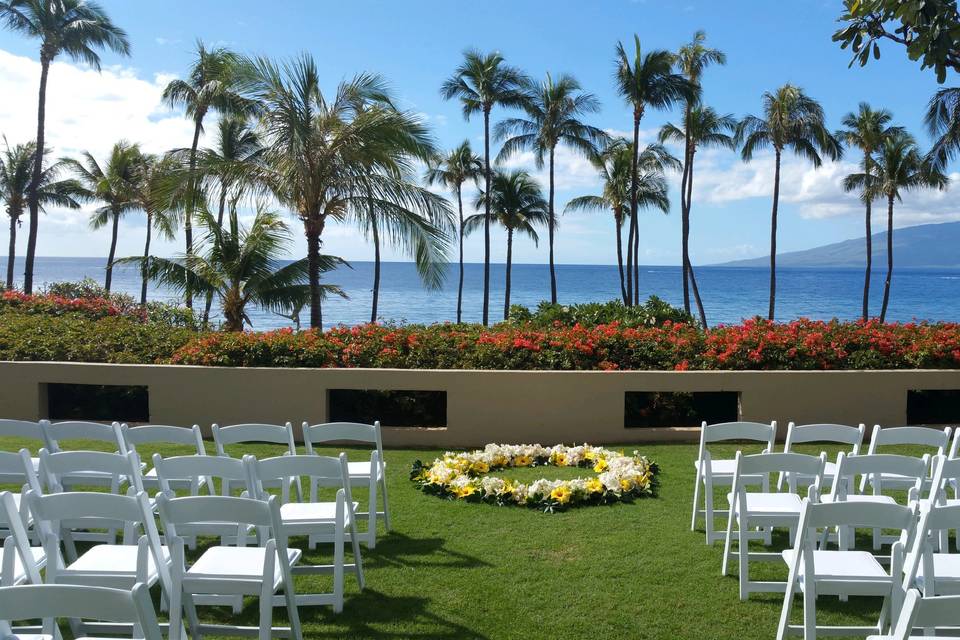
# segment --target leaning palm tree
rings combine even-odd
[[[659,136],[661,142],[671,141],[684,142],[685,148],[685,156],[681,197],[682,206],[685,210],[686,220],[682,222],[683,232],[683,261],[687,276],[684,283],[688,281],[692,287],[701,323],[706,328],[707,322],[694,271],[689,255],[689,235],[694,177],[694,164],[696,152],[700,148],[720,147],[733,150],[736,146],[735,135],[737,123],[732,115],[720,115],[711,107],[697,105],[685,111],[682,127],[669,123],[662,127]]]
[[[489,192],[491,188],[492,170],[490,159],[490,116],[495,105],[509,108],[522,107],[526,99],[524,91],[530,81],[518,70],[506,64],[500,53],[483,54],[475,50],[466,50],[463,61],[441,87],[441,95],[446,99],[459,98],[465,119],[476,113],[482,113],[484,126],[484,190]],[[484,325],[489,324],[490,264],[490,237],[491,211],[487,202],[484,212],[484,281],[482,320]]]
[[[4,203],[6,212],[9,218],[9,243],[6,276],[6,289],[12,289],[14,285],[14,268],[17,231],[23,214],[27,205],[36,149],[34,143],[29,143],[11,146],[4,137],[5,150],[0,155],[0,200]],[[40,210],[51,205],[71,209],[78,209],[84,197],[84,189],[73,179],[59,179],[64,167],[62,161],[43,167],[37,194]]]
[[[436,158],[429,164],[425,177],[428,185],[443,185],[455,192],[458,206],[458,263],[459,267],[456,318],[457,325],[462,322],[462,308],[464,273],[464,221],[462,191],[464,183],[468,181],[477,182],[483,173],[483,161],[472,151],[469,140],[464,140],[460,145],[449,152]]]
[[[108,15],[98,3],[88,0],[0,0],[0,22],[9,29],[40,41],[40,57],[41,71],[39,88],[36,145],[37,149],[45,149],[45,120],[47,87],[50,65],[58,55],[65,54],[72,59],[85,63],[100,71],[100,58],[97,51],[107,48],[121,55],[129,56],[130,48],[126,33],[112,23]],[[30,294],[33,289],[35,255],[38,231],[40,203],[39,187],[42,183],[42,154],[35,154],[28,200],[29,214],[28,240],[25,259],[24,292]]]
[[[83,162],[68,158],[63,161],[65,166],[71,170],[90,198],[104,203],[102,207],[97,208],[90,217],[90,228],[99,229],[110,224],[111,230],[111,241],[107,259],[104,288],[108,294],[111,290],[113,270],[120,220],[123,215],[138,208],[135,186],[137,166],[141,157],[139,146],[125,141],[119,141],[112,146],[106,165],[102,165],[88,152],[83,153]]]
[[[505,160],[514,153],[525,150],[533,151],[537,169],[544,168],[545,160],[548,167],[548,213],[550,220],[548,227],[549,266],[552,304],[557,302],[557,282],[554,258],[554,242],[556,219],[554,204],[555,184],[554,174],[556,148],[562,143],[586,158],[593,158],[607,141],[608,136],[603,130],[583,123],[580,119],[582,115],[599,111],[600,107],[599,101],[591,94],[583,92],[578,81],[570,75],[563,74],[555,82],[549,72],[543,81],[530,89],[522,107],[528,118],[509,118],[499,123],[495,129],[495,138],[506,139],[497,158],[498,162]]]
[[[843,185],[849,190],[866,191],[869,198],[884,197],[887,201],[887,271],[879,321],[885,322],[892,280],[893,263],[894,204],[901,200],[904,192],[926,188],[945,189],[948,182],[946,175],[932,162],[921,154],[914,138],[903,130],[897,129],[886,136],[877,150],[871,164],[876,172],[872,174],[866,171],[848,176]]]
[[[476,208],[489,205],[494,220],[507,231],[507,247],[505,273],[505,292],[503,318],[506,322],[509,316],[511,288],[513,239],[516,232],[524,234],[537,243],[538,237],[535,227],[541,225],[548,225],[550,221],[547,202],[543,197],[541,187],[527,172],[518,170],[510,172],[497,172],[492,179],[490,191],[482,191],[476,201]],[[465,232],[469,234],[485,225],[486,214],[474,214],[466,219],[464,224]]]
[[[865,205],[865,226],[866,262],[862,302],[862,318],[865,322],[869,316],[869,296],[872,266],[872,202],[870,181],[874,171],[873,162],[873,155],[883,144],[886,138],[903,128],[888,125],[892,119],[892,113],[885,109],[874,110],[868,103],[861,102],[856,113],[847,113],[842,120],[843,129],[837,132],[836,137],[849,148],[856,148],[863,153],[861,167],[864,174],[864,188],[859,190],[862,199]]]
[[[634,56],[628,55],[622,43],[617,44],[615,80],[618,92],[633,110],[633,149],[639,150],[639,135],[640,123],[647,108],[659,110],[667,109],[677,102],[693,100],[697,94],[697,88],[682,75],[674,72],[674,55],[667,50],[652,50],[643,55],[639,36],[634,36]],[[627,270],[627,291],[630,305],[639,303],[639,236],[637,215],[639,180],[639,166],[637,157],[631,168],[630,207],[630,219],[628,235]]]
[[[138,158],[133,171],[133,200],[146,216],[146,230],[141,273],[141,282],[140,305],[146,308],[152,236],[155,229],[160,238],[173,241],[178,220],[178,213],[183,207],[183,202],[177,197],[183,193],[176,189],[177,183],[176,172],[183,167],[174,155],[159,156],[144,154]]]
[[[700,92],[702,75],[707,66],[713,64],[726,65],[726,55],[718,49],[705,46],[706,34],[702,29],[694,33],[692,41],[680,48],[676,57],[676,65],[689,82],[698,88],[698,93],[693,100],[685,100],[683,123],[692,122],[692,112],[701,99]],[[687,183],[691,180],[693,160],[691,153],[693,144],[690,138],[691,131],[685,131],[683,171],[681,182],[682,273],[682,285],[684,309],[686,313],[690,314],[690,299],[689,292],[692,284],[702,324],[705,326],[705,317],[689,255],[690,212],[691,206],[688,194],[692,191]]]
[[[237,54],[220,46],[209,51],[201,40],[196,42],[196,54],[186,79],[173,79],[164,90],[162,99],[172,107],[184,107],[187,116],[194,122],[194,132],[189,157],[188,175],[192,192],[196,190],[198,177],[195,173],[199,140],[206,115],[212,110],[227,116],[252,113],[254,105],[237,90],[240,74]],[[184,217],[184,226],[186,253],[191,253],[193,244],[192,213],[200,198],[195,192],[189,201]],[[192,292],[187,288],[185,296],[187,308],[192,308]]]
[[[801,88],[787,83],[773,93],[767,92],[763,95],[763,117],[746,116],[738,126],[736,140],[743,145],[741,153],[743,161],[750,161],[757,150],[773,147],[775,164],[771,221],[770,284],[768,319],[773,320],[775,316],[776,284],[776,253],[778,212],[782,155],[785,150],[791,150],[796,154],[809,160],[816,168],[822,164],[822,155],[834,160],[841,158],[842,149],[838,141],[825,127],[823,109],[819,103],[805,94]]]
[[[413,214],[426,209],[425,190],[402,176],[381,169],[389,167],[399,149],[415,157],[414,139],[398,133],[408,125],[411,114],[388,108],[369,109],[364,106],[390,100],[383,78],[376,75],[362,74],[341,83],[330,100],[321,93],[318,68],[311,57],[304,55],[281,66],[265,58],[248,61],[249,72],[246,89],[262,106],[259,121],[260,136],[265,149],[261,161],[243,168],[240,175],[257,191],[266,192],[294,212],[303,224],[307,243],[311,328],[321,328],[323,289],[320,282],[323,264],[320,248],[322,233],[328,221],[342,221],[367,203],[371,192],[375,201],[391,207],[401,207]]]
[[[588,195],[576,197],[567,203],[564,212],[595,210],[612,212],[616,231],[616,249],[621,295],[626,305],[629,300],[625,285],[622,243],[622,229],[630,207],[630,181],[633,157],[632,146],[626,139],[620,138],[612,141],[600,155],[592,160],[604,186],[601,195]],[[659,145],[649,145],[641,154],[641,168],[637,193],[638,207],[644,209],[653,207],[667,213],[670,207],[663,167],[671,164],[668,153]]]
[[[248,228],[240,226],[236,208],[230,208],[225,226],[217,224],[215,216],[204,207],[197,212],[197,220],[204,233],[200,243],[201,253],[185,254],[177,259],[150,257],[149,261],[138,257],[121,260],[145,266],[151,278],[161,284],[182,292],[188,289],[204,294],[210,292],[217,298],[224,317],[223,329],[227,331],[241,331],[245,325],[252,325],[245,308],[251,304],[270,311],[282,313],[301,307],[309,301],[311,293],[307,280],[308,264],[305,258],[283,266],[279,258],[293,239],[290,231],[277,214],[258,206],[254,219]],[[340,259],[330,256],[321,256],[321,268],[326,271],[344,263]],[[345,296],[339,287],[325,283],[321,290],[322,297],[331,294]]]

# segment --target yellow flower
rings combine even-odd
[[[601,473],[607,470],[608,464],[605,458],[599,458],[595,464],[593,469],[595,473]]]
[[[498,454],[493,458],[491,466],[496,467],[501,467],[506,466],[509,461],[507,457],[501,454]]]
[[[533,462],[532,456],[521,454],[514,457],[514,466],[523,467],[530,466]]]
[[[489,472],[490,468],[486,462],[482,461],[477,461],[473,463],[471,468],[474,473],[480,474],[484,474]]]
[[[468,484],[453,489],[454,494],[459,498],[465,498],[475,493],[477,488],[472,485]]]
[[[583,457],[583,458],[587,460],[592,461],[596,458],[596,453],[591,450],[589,450],[584,452]]]
[[[555,453],[550,457],[552,457],[552,461],[554,465],[559,466],[567,466],[567,458],[566,454],[560,453]]]
[[[566,504],[570,500],[572,493],[567,485],[560,485],[552,491],[550,495],[552,499],[556,501],[560,504]]]
[[[602,482],[596,478],[592,478],[586,481],[585,486],[586,490],[590,493],[602,493],[604,489]]]
[[[620,483],[622,490],[627,491],[631,490],[633,485],[633,483],[628,479],[622,479],[621,478]]]

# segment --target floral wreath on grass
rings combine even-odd
[[[424,493],[453,499],[502,505],[521,505],[550,512],[576,506],[597,505],[631,501],[635,498],[654,496],[658,485],[659,466],[635,451],[631,455],[585,444],[578,446],[557,446],[488,444],[484,449],[467,452],[448,452],[428,466],[417,460],[413,463],[410,477]],[[564,480],[539,479],[527,484],[487,474],[495,470],[539,466],[572,467],[591,469],[597,476]]]

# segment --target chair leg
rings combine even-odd
[[[380,481],[380,489],[382,496],[384,519],[384,523],[385,531],[389,532],[391,529],[391,521],[386,482],[386,475],[382,474]]]
[[[804,604],[803,609],[804,640],[816,640],[817,635],[816,614],[816,592],[811,579],[810,584],[805,584],[805,588],[803,592],[803,600]]]
[[[704,486],[705,517],[706,545],[712,545],[714,536],[714,516],[712,488],[708,486]]]
[[[367,549],[374,549],[376,545],[377,523],[377,512],[378,502],[377,491],[378,483],[376,478],[371,478],[369,485],[369,490],[368,515],[367,524],[368,528],[367,533]]]
[[[334,538],[334,565],[333,569],[334,573],[333,579],[334,583],[333,587],[334,599],[333,609],[335,613],[340,613],[343,609],[344,579],[344,528],[338,525]],[[342,519],[338,517],[338,522],[342,523]]]
[[[739,536],[738,545],[739,573],[739,593],[741,601],[746,601],[749,596],[749,571],[748,567],[749,557],[749,545],[748,536],[749,528],[746,522],[738,522],[738,532]]]
[[[360,549],[359,538],[357,533],[355,517],[351,517],[350,532],[350,537],[352,548],[354,564],[354,571],[357,578],[360,590],[365,589],[365,580],[363,571],[362,560]]]
[[[733,508],[731,505],[730,515],[728,518],[724,544],[724,549],[721,575],[726,576],[727,572],[729,557],[731,555],[732,535],[732,530],[734,518],[732,514]],[[738,553],[741,551],[738,548]]]
[[[273,621],[272,623],[273,602],[271,585],[265,579],[259,599],[259,640],[271,640]]]
[[[699,471],[695,480],[695,486],[694,491],[690,530],[694,532],[698,513],[699,505],[700,482]]]

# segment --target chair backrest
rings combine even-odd
[[[127,478],[135,493],[143,490],[139,459],[136,452],[112,453],[93,451],[61,451],[53,453],[41,448],[39,474],[46,482],[48,491],[63,491],[65,487],[64,479],[68,477],[81,478],[75,482],[82,485],[82,476],[75,475],[85,472],[100,472],[113,476],[115,486],[119,489],[119,478]]]
[[[926,501],[921,506],[919,523],[911,544],[904,567],[904,588],[909,588],[919,574],[920,567],[923,566],[923,574],[927,580],[936,580],[933,550],[930,544],[930,536],[939,532],[960,527],[960,504],[946,505],[940,505]]]
[[[857,485],[855,481],[856,476],[863,476],[864,480],[871,479],[875,493],[879,494],[882,490],[882,480],[884,473],[917,480],[913,488],[917,492],[915,497],[919,499],[924,480],[927,476],[930,465],[930,456],[926,454],[919,458],[893,454],[872,454],[849,456],[841,451],[837,459],[837,477],[832,488],[833,495],[839,499],[845,498],[847,494],[855,493]],[[866,486],[866,482],[860,483],[861,491]]]
[[[120,426],[118,422],[108,424],[86,421],[70,421],[52,422],[41,420],[42,429],[47,449],[51,452],[58,452],[62,450],[60,444],[60,440],[88,440],[104,442],[111,444],[121,453],[126,453],[126,446],[120,431]]]
[[[269,530],[274,532],[273,536],[277,538],[278,552],[281,548],[281,539],[285,537],[276,533],[282,530],[277,496],[269,496],[266,501],[245,497],[223,496],[195,496],[172,498],[162,493],[157,496],[157,505],[164,530],[171,536],[177,536],[178,527],[188,528],[216,523],[220,525],[235,525],[237,529],[237,546],[245,546],[247,537],[246,531],[248,525],[256,527],[262,532]],[[258,535],[259,541],[262,547],[267,539],[267,535]]]
[[[0,512],[10,533],[4,541],[4,551],[2,572],[3,580],[1,586],[13,586],[6,580],[12,577],[14,565],[14,554],[18,557],[30,583],[37,584],[42,582],[39,571],[30,547],[30,542],[23,516],[23,511],[19,508],[10,492],[0,492]]]
[[[940,455],[944,454],[950,439],[951,428],[938,429],[927,427],[912,426],[885,428],[875,425],[873,430],[868,453],[876,453],[879,446],[902,445],[915,445],[936,448],[936,453]]]
[[[259,460],[253,455],[244,456],[243,461],[248,470],[248,481],[253,497],[263,500],[269,495],[264,489],[264,484],[276,485],[278,480],[305,477],[309,478],[312,485],[344,489],[346,501],[352,503],[350,487],[348,461],[345,453],[341,453],[338,457],[311,455],[286,455]],[[289,491],[290,483],[281,481],[282,493],[281,500],[285,503],[290,500]]]
[[[0,484],[23,484],[27,482],[27,470],[24,466],[23,460],[19,452],[0,451]]]
[[[815,442],[845,444],[852,447],[850,453],[854,455],[859,454],[866,428],[862,422],[858,427],[846,425],[824,423],[799,425],[789,422],[784,451],[789,453],[795,444]]]
[[[933,477],[928,498],[940,504],[946,497],[945,491],[949,480],[960,480],[960,458],[948,458],[944,456],[935,456],[931,462],[933,469]]]
[[[736,455],[736,467],[733,483],[733,492],[740,497],[746,492],[746,483],[742,482],[743,477],[766,475],[777,473],[794,474],[814,477],[814,489],[819,493],[826,461],[826,454],[822,453],[818,456],[794,453],[768,453],[745,455],[739,450]],[[795,491],[796,487],[791,486],[790,490]]]
[[[12,437],[25,439],[36,440],[45,445],[46,441],[44,437],[43,428],[40,422],[36,422],[10,419],[0,419],[0,437]]]
[[[249,443],[266,443],[281,444],[287,446],[289,453],[296,454],[296,448],[292,425],[289,421],[285,425],[252,423],[248,424],[239,424],[220,427],[217,423],[212,425],[212,434],[218,456],[229,456],[225,449],[225,445]]]
[[[335,422],[310,425],[305,421],[302,426],[304,443],[309,454],[313,452],[313,445],[334,442],[347,442],[366,443],[375,445],[378,451],[382,451],[382,443],[380,422],[376,421],[372,424],[345,422]]]
[[[221,480],[221,491],[224,495],[228,495],[230,484],[239,482],[246,486],[248,478],[246,470],[241,459],[218,456],[199,455],[177,456],[165,458],[155,453],[152,458],[161,490],[170,496],[174,495],[170,485],[170,480],[191,480],[198,481],[202,478]],[[209,486],[211,493],[214,488]]]
[[[189,428],[165,425],[145,425],[130,427],[126,424],[121,424],[121,433],[128,448],[135,449],[141,445],[162,443],[167,444],[178,444],[195,447],[197,455],[204,455],[205,452],[201,430],[197,424]]]
[[[773,451],[773,446],[776,435],[776,421],[769,424],[750,422],[733,422],[710,424],[702,421],[698,457],[698,462],[702,462],[710,456],[706,445],[710,443],[729,441],[739,441],[743,440],[763,443],[767,445],[763,452],[768,453]],[[709,471],[709,467],[701,465],[700,469]]]
[[[955,629],[960,626],[960,595],[922,597],[917,589],[910,589],[907,594],[894,627],[890,636],[889,640],[909,640],[915,628],[929,629],[944,628]],[[957,640],[957,635],[945,636],[938,633],[937,637],[946,640]]]
[[[17,636],[9,624],[10,620],[43,619],[43,633],[49,636],[55,635],[55,618],[83,618],[115,623],[133,624],[140,632],[144,640],[163,640],[147,585],[138,582],[129,590],[90,586],[51,584],[26,585],[0,588],[0,636],[5,638]]]

